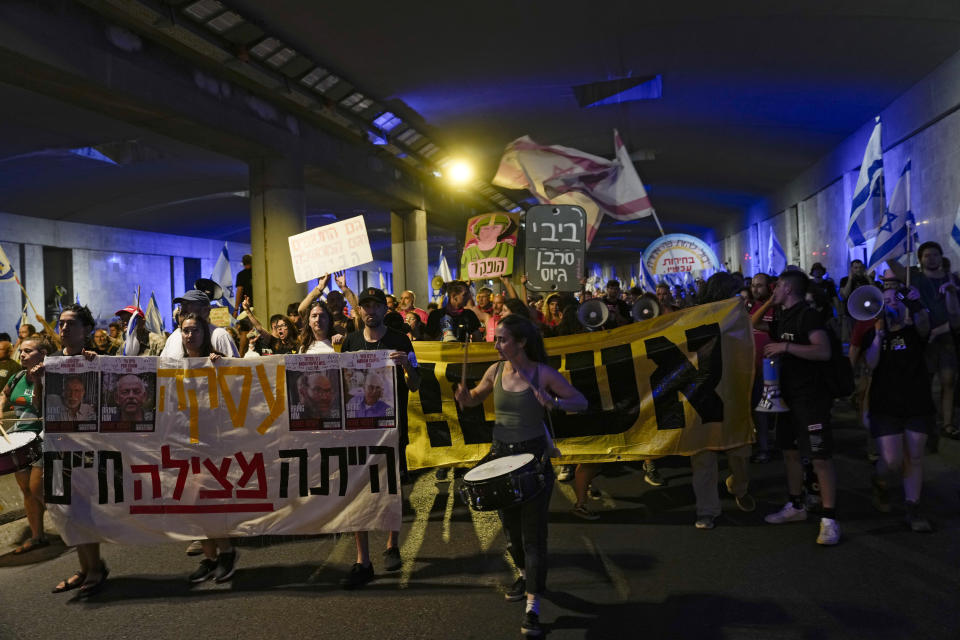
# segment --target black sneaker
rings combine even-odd
[[[374,579],[374,572],[372,564],[365,566],[359,563],[355,563],[352,567],[350,573],[344,578],[340,579],[340,585],[345,589],[353,589],[361,587]]]
[[[386,549],[383,554],[384,560],[384,567],[386,571],[396,571],[400,569],[402,565],[402,562],[399,548],[394,546]]]
[[[211,578],[218,567],[217,561],[209,558],[204,558],[200,563],[198,569],[191,573],[188,579],[191,583],[201,583]]]
[[[525,636],[538,636],[542,635],[542,629],[539,622],[539,618],[538,614],[528,611],[524,614],[521,626],[521,633]]]
[[[905,504],[906,509],[905,522],[912,531],[918,533],[930,533],[933,529],[929,521],[920,514],[918,504],[907,501]]]
[[[890,495],[887,485],[875,476],[872,480],[872,503],[876,510],[882,513],[888,513],[892,510]]]
[[[235,572],[235,564],[238,554],[235,549],[228,552],[219,552],[216,563],[217,565],[214,574],[214,578],[215,582],[220,583],[230,580]]]
[[[525,598],[526,588],[525,578],[521,576],[517,578],[511,587],[507,591],[505,595],[505,599],[512,602],[521,600]]]
[[[644,480],[652,486],[657,487],[663,486],[665,482],[656,467],[652,461],[645,461],[643,465],[644,473]]]

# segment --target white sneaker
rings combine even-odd
[[[835,519],[823,517],[820,521],[820,527],[819,534],[817,538],[817,543],[821,545],[829,546],[838,544],[840,540],[841,534],[840,528]]]
[[[562,465],[557,475],[557,480],[564,482],[568,482],[574,478],[575,465]]]
[[[789,522],[794,522],[805,521],[807,518],[807,512],[805,508],[799,508],[794,507],[793,503],[788,501],[782,509],[777,512],[768,515],[764,518],[767,523],[778,524]]]

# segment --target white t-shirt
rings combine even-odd
[[[239,358],[239,352],[230,335],[224,328],[211,326],[211,342],[214,350],[225,355],[227,357]],[[183,352],[182,335],[180,329],[178,328],[168,337],[160,357],[165,357],[181,359],[185,357]]]
[[[310,345],[305,353],[310,354],[330,353],[335,352],[330,340],[326,339],[327,340],[314,340]]]

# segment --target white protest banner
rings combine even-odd
[[[401,517],[397,428],[344,429],[342,419],[333,418],[293,427],[288,417],[294,407],[304,412],[298,388],[287,387],[287,367],[303,376],[309,356],[266,356],[255,360],[190,358],[184,360],[136,358],[156,366],[156,385],[149,389],[149,364],[134,375],[145,383],[144,406],[156,406],[154,432],[135,432],[140,420],[131,420],[133,429],[106,431],[119,421],[97,422],[97,415],[121,416],[123,409],[121,384],[134,380],[118,376],[117,358],[99,357],[79,367],[82,357],[46,359],[48,377],[62,376],[58,392],[74,381],[78,371],[93,377],[91,390],[98,393],[97,378],[103,378],[102,408],[90,394],[80,398],[93,407],[94,432],[71,428],[47,434],[44,443],[45,498],[52,518],[67,545],[98,541],[139,544],[213,537],[307,534],[399,529]],[[337,364],[326,358],[316,366],[332,379],[341,375]],[[338,384],[331,406],[343,406]],[[109,411],[115,396],[121,398],[119,411]],[[77,391],[66,393],[70,406]]]
[[[364,220],[361,215],[356,217],[320,227],[288,238],[295,279],[299,283],[306,282],[321,275],[367,263],[373,260]]]

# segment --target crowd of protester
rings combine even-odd
[[[380,348],[387,343],[398,355],[398,388],[416,390],[420,378],[410,354],[416,341],[495,341],[503,354],[500,326],[513,315],[535,329],[540,339],[616,328],[650,316],[633,317],[640,301],[660,315],[739,296],[754,328],[756,374],[751,406],[756,406],[762,390],[762,359],[779,358],[782,365],[781,386],[788,413],[755,412],[756,443],[724,451],[730,472],[724,484],[740,510],[753,511],[757,504],[749,492],[749,464],[767,464],[778,449],[786,462],[788,499],[783,508],[765,517],[772,524],[807,520],[808,510],[820,509],[819,544],[830,545],[840,542],[830,421],[834,398],[824,384],[824,370],[833,358],[847,356],[855,372],[856,388],[850,398],[866,431],[869,456],[877,464],[873,482],[874,505],[883,512],[891,511],[891,486],[902,477],[907,524],[918,533],[932,528],[919,509],[924,448],[935,451],[939,437],[959,438],[953,412],[960,393],[956,380],[960,323],[959,279],[951,271],[938,243],[926,242],[916,252],[920,267],[909,273],[897,263],[879,279],[857,259],[837,284],[817,262],[808,275],[791,266],[777,277],[761,273],[749,277],[724,271],[682,286],[660,282],[652,292],[635,286],[625,290],[612,278],[603,290],[593,290],[583,278],[580,291],[542,294],[528,289],[525,276],[516,284],[503,277],[496,288],[476,288],[464,281],[445,282],[440,297],[423,305],[413,290],[392,295],[371,287],[355,294],[343,273],[322,276],[302,301],[291,301],[284,314],[258,316],[251,299],[252,285],[247,268],[238,278],[236,316],[232,327],[210,325],[211,298],[204,291],[189,290],[175,300],[174,332],[161,335],[146,332],[143,309],[130,305],[116,311],[116,320],[98,329],[88,308],[70,304],[57,316],[55,326],[21,324],[14,339],[0,333],[0,381],[3,410],[31,429],[42,431],[38,414],[44,355],[114,356],[124,352],[128,322],[138,316],[136,355],[255,358],[272,355]],[[697,528],[712,529],[720,512],[718,452],[706,450],[691,457]],[[42,528],[42,465],[17,472],[32,536],[14,551],[21,554],[48,543]],[[187,552],[204,556],[191,581],[231,579],[237,554],[228,539],[197,541]],[[95,593],[108,575],[97,545],[80,545],[80,569],[53,590]],[[588,521],[602,516],[588,506],[594,479],[604,469],[602,464],[561,465],[556,480],[574,482],[576,502],[571,513]],[[848,301],[861,287],[875,287],[883,297],[884,311],[877,318],[857,321],[848,309]],[[365,534],[357,534],[358,560],[343,586],[354,589],[374,578]],[[603,326],[588,326],[579,317],[580,306],[596,298],[608,309]],[[383,557],[388,571],[401,567],[397,532],[392,533]],[[654,487],[665,484],[654,460],[643,463],[643,479]],[[401,445],[406,444],[405,415],[401,416]],[[449,480],[448,469],[437,469],[437,480]],[[847,355],[834,352],[840,344],[849,345]],[[904,394],[916,400],[907,404],[895,401]]]

